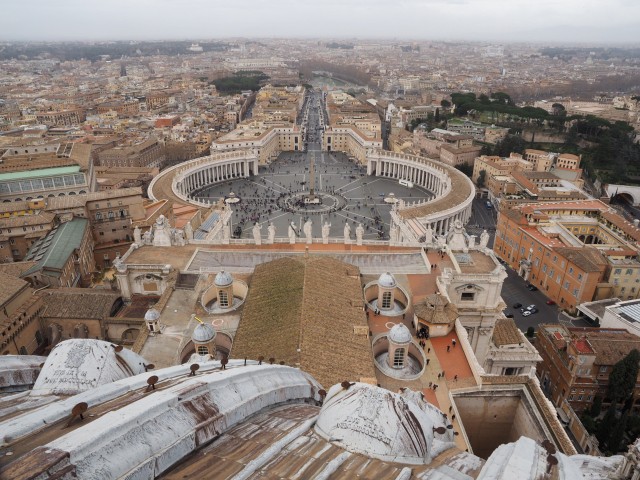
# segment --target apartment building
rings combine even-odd
[[[143,140],[137,140],[100,151],[97,155],[99,162],[101,166],[113,168],[126,167],[138,167],[161,168],[165,160],[165,154],[163,146],[155,137],[152,136]]]
[[[536,346],[543,360],[538,365],[536,373],[544,390],[557,408],[566,402],[577,412],[585,411],[591,407],[596,396],[603,398],[605,407],[610,403],[608,396],[609,377],[614,365],[634,349],[640,350],[640,338],[623,329],[603,328],[573,328],[558,324],[549,324],[538,327]],[[634,392],[631,407],[636,414],[640,408],[637,400],[640,393],[640,381]]]
[[[626,295],[638,295],[638,271],[636,264],[638,258],[637,239],[639,231],[616,214],[612,213],[604,203],[594,200],[583,200],[519,205],[499,211],[494,251],[526,280],[539,287],[541,291],[563,308],[573,312],[580,303],[610,297],[614,292],[621,293],[624,286]]]

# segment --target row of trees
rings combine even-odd
[[[634,349],[626,357],[615,364],[609,377],[609,384],[607,396],[611,403],[602,419],[594,420],[601,415],[602,400],[599,396],[595,398],[591,409],[583,415],[581,419],[587,431],[595,435],[599,442],[600,450],[609,454],[615,454],[624,449],[626,445],[637,438],[640,433],[640,416],[630,413],[630,409],[633,402],[633,395],[639,371],[640,359],[640,352]],[[623,408],[618,413],[618,404]]]
[[[233,76],[216,79],[211,82],[215,85],[218,92],[228,94],[234,94],[239,93],[244,90],[248,90],[257,91],[265,84],[270,77],[262,72],[260,71],[238,71]]]

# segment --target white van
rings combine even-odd
[[[400,185],[405,186],[409,188],[413,188],[414,186],[413,182],[411,182],[407,180],[400,179],[399,182]]]

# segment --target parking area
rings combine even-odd
[[[515,271],[506,266],[508,277],[503,284],[502,297],[507,304],[505,310],[505,314],[511,313],[517,325],[521,331],[525,332],[530,327],[534,327],[537,331],[538,325],[548,323],[562,323],[568,326],[585,327],[593,326],[583,319],[575,319],[563,313],[557,305],[547,305],[547,297],[540,291],[531,291],[527,289],[527,284]],[[523,316],[519,308],[512,308],[517,303],[521,303],[523,307],[533,304],[540,311],[527,317]]]

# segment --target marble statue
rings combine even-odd
[[[268,228],[267,227],[268,237],[268,242],[269,244],[273,244],[275,239],[276,232],[276,228],[272,222],[270,222]]]
[[[453,223],[453,225],[447,234],[446,238],[447,244],[450,250],[455,251],[466,251],[468,247],[468,236],[464,229],[462,222],[457,218]]]
[[[390,240],[389,240],[391,244],[396,244],[400,242],[400,229],[398,225],[394,224],[390,229]]]
[[[261,226],[259,223],[255,223],[252,232],[255,244],[257,245],[261,245]]]
[[[143,244],[142,243],[142,236],[140,228],[137,226],[136,226],[133,233],[134,237],[134,242],[139,245]]]
[[[169,225],[167,219],[164,215],[160,215],[157,219],[153,227],[153,246],[170,247],[172,243],[171,240],[171,233]]]
[[[172,233],[172,244],[174,245],[183,246],[185,245],[184,234],[183,230],[179,229],[174,229]]]
[[[144,245],[152,245],[153,241],[153,235],[150,229],[142,235],[142,241]]]
[[[223,241],[225,243],[229,243],[230,235],[230,226],[228,222],[229,221],[225,221],[222,227],[222,231]]]
[[[311,219],[309,219],[304,223],[303,227],[303,231],[305,235],[306,243],[311,245],[312,241],[312,223]]]
[[[322,227],[322,236],[323,244],[328,244],[328,242],[330,231],[331,224],[325,221],[324,225]]]
[[[184,233],[187,240],[188,241],[189,241],[193,240],[194,236],[193,227],[192,227],[190,222],[187,222],[187,223],[184,228]]]
[[[363,241],[364,229],[362,225],[362,223],[359,223],[357,227],[355,232],[356,234],[356,241],[357,245],[362,245]]]
[[[345,222],[344,231],[344,243],[346,244],[350,244],[351,240],[350,237],[351,229],[350,225],[347,220],[346,224]]]
[[[469,249],[473,249],[475,247],[476,241],[476,236],[474,235],[470,235],[468,239],[468,247]]]
[[[295,225],[293,221],[289,224],[288,231],[288,235],[290,244],[295,244],[296,240],[296,232]]]
[[[481,234],[480,237],[480,247],[485,248],[487,247],[488,243],[490,238],[488,233],[485,228]]]
[[[432,244],[433,242],[433,231],[430,224],[427,227],[425,234],[425,243],[428,244]]]

